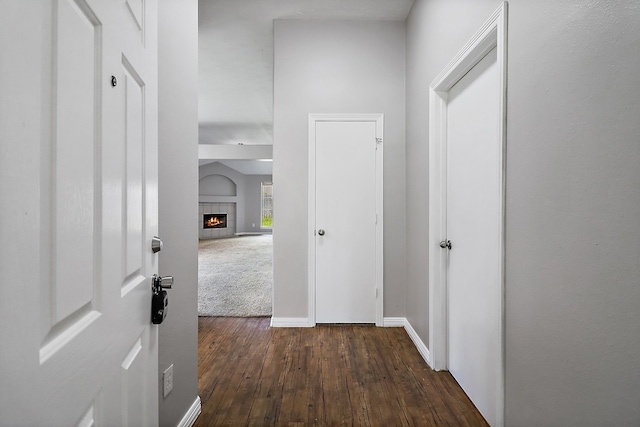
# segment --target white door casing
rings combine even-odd
[[[383,154],[382,149],[383,115],[340,115],[310,114],[309,119],[309,291],[309,319],[310,327],[318,323],[375,323],[382,326],[383,291],[383,253],[382,176]],[[322,229],[325,235],[317,234]]]
[[[463,249],[458,251],[458,258],[454,259],[458,246],[468,244],[459,240],[474,237],[466,230],[464,236],[453,239],[448,233],[460,228],[460,216],[453,218],[447,208],[455,210],[457,205],[451,206],[450,197],[469,197],[470,192],[458,191],[470,182],[463,183],[464,179],[473,176],[474,170],[466,171],[467,175],[452,189],[449,154],[453,154],[453,161],[470,160],[468,152],[451,152],[452,137],[460,139],[460,135],[449,135],[452,125],[460,128],[460,122],[449,124],[450,103],[457,95],[451,89],[489,53],[495,49],[496,58],[495,65],[497,77],[495,99],[497,110],[494,118],[495,138],[493,144],[485,147],[483,154],[489,151],[495,154],[492,167],[486,161],[483,166],[496,168],[490,174],[494,178],[481,177],[486,204],[492,204],[489,200],[493,200],[491,216],[495,222],[491,241],[483,248],[495,254],[492,268],[495,278],[492,290],[487,290],[493,307],[488,321],[498,328],[496,335],[498,348],[487,363],[493,364],[495,386],[490,393],[495,395],[495,410],[491,410],[491,425],[504,425],[504,197],[504,155],[506,136],[505,118],[506,88],[506,40],[507,2],[500,6],[430,86],[429,179],[429,314],[430,321],[429,345],[432,367],[437,370],[449,370],[452,355],[451,346],[460,345],[459,341],[451,343],[451,334],[474,326],[460,324],[459,312],[454,314],[455,325],[451,325],[450,298],[457,298],[461,295],[449,287],[459,282],[460,259],[470,259]],[[448,240],[452,241],[452,251],[441,248],[439,243]],[[470,201],[462,201],[462,209],[468,209]],[[475,248],[474,256],[481,257]],[[480,239],[480,234],[474,232],[475,237]],[[453,309],[459,311],[460,307],[456,305]],[[459,222],[450,224],[454,220]]]
[[[0,203],[0,261],[4,299],[0,307],[2,354],[0,359],[2,424],[11,425],[158,425],[157,327],[150,324],[151,275],[157,272],[157,256],[151,253],[151,238],[157,231],[157,4],[150,0],[59,0],[47,2],[12,0],[0,4],[0,49],[3,53],[0,69],[4,76],[0,83],[0,121],[2,196]]]

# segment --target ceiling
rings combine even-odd
[[[414,0],[199,0],[199,144],[212,144],[271,145],[273,140],[273,19],[391,20],[405,20]]]

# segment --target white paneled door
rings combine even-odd
[[[496,51],[495,47],[449,91],[447,125],[447,237],[450,241],[448,279],[449,370],[490,424],[496,425],[498,405],[497,400],[500,379],[501,325],[501,211],[502,201],[500,125],[500,82]]]
[[[376,138],[381,138],[377,122],[373,120],[339,120],[319,120],[311,123],[314,127],[315,157],[315,216],[314,241],[315,297],[315,320],[319,323],[376,323],[377,302],[382,296],[378,287],[378,267],[377,254],[379,250],[377,242],[381,235],[381,223],[377,225],[377,194],[376,171],[377,145]]]
[[[150,325],[151,277],[157,270],[157,256],[151,252],[151,238],[157,231],[157,9],[155,0],[62,0],[40,1],[6,0],[0,2],[0,152],[1,197],[0,202],[0,269],[2,273],[0,309],[0,424],[15,426],[149,426],[158,425],[157,327]]]

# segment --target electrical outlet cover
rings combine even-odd
[[[172,390],[173,386],[173,364],[172,364],[164,371],[163,376],[163,397],[166,398]]]

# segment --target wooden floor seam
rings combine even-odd
[[[430,369],[403,328],[380,328],[368,325],[320,325],[313,328],[270,328],[270,318],[240,318],[200,317],[199,322],[199,391],[203,410],[194,425],[199,426],[369,426],[373,427],[412,426],[488,426],[484,419],[449,372],[436,372]]]

